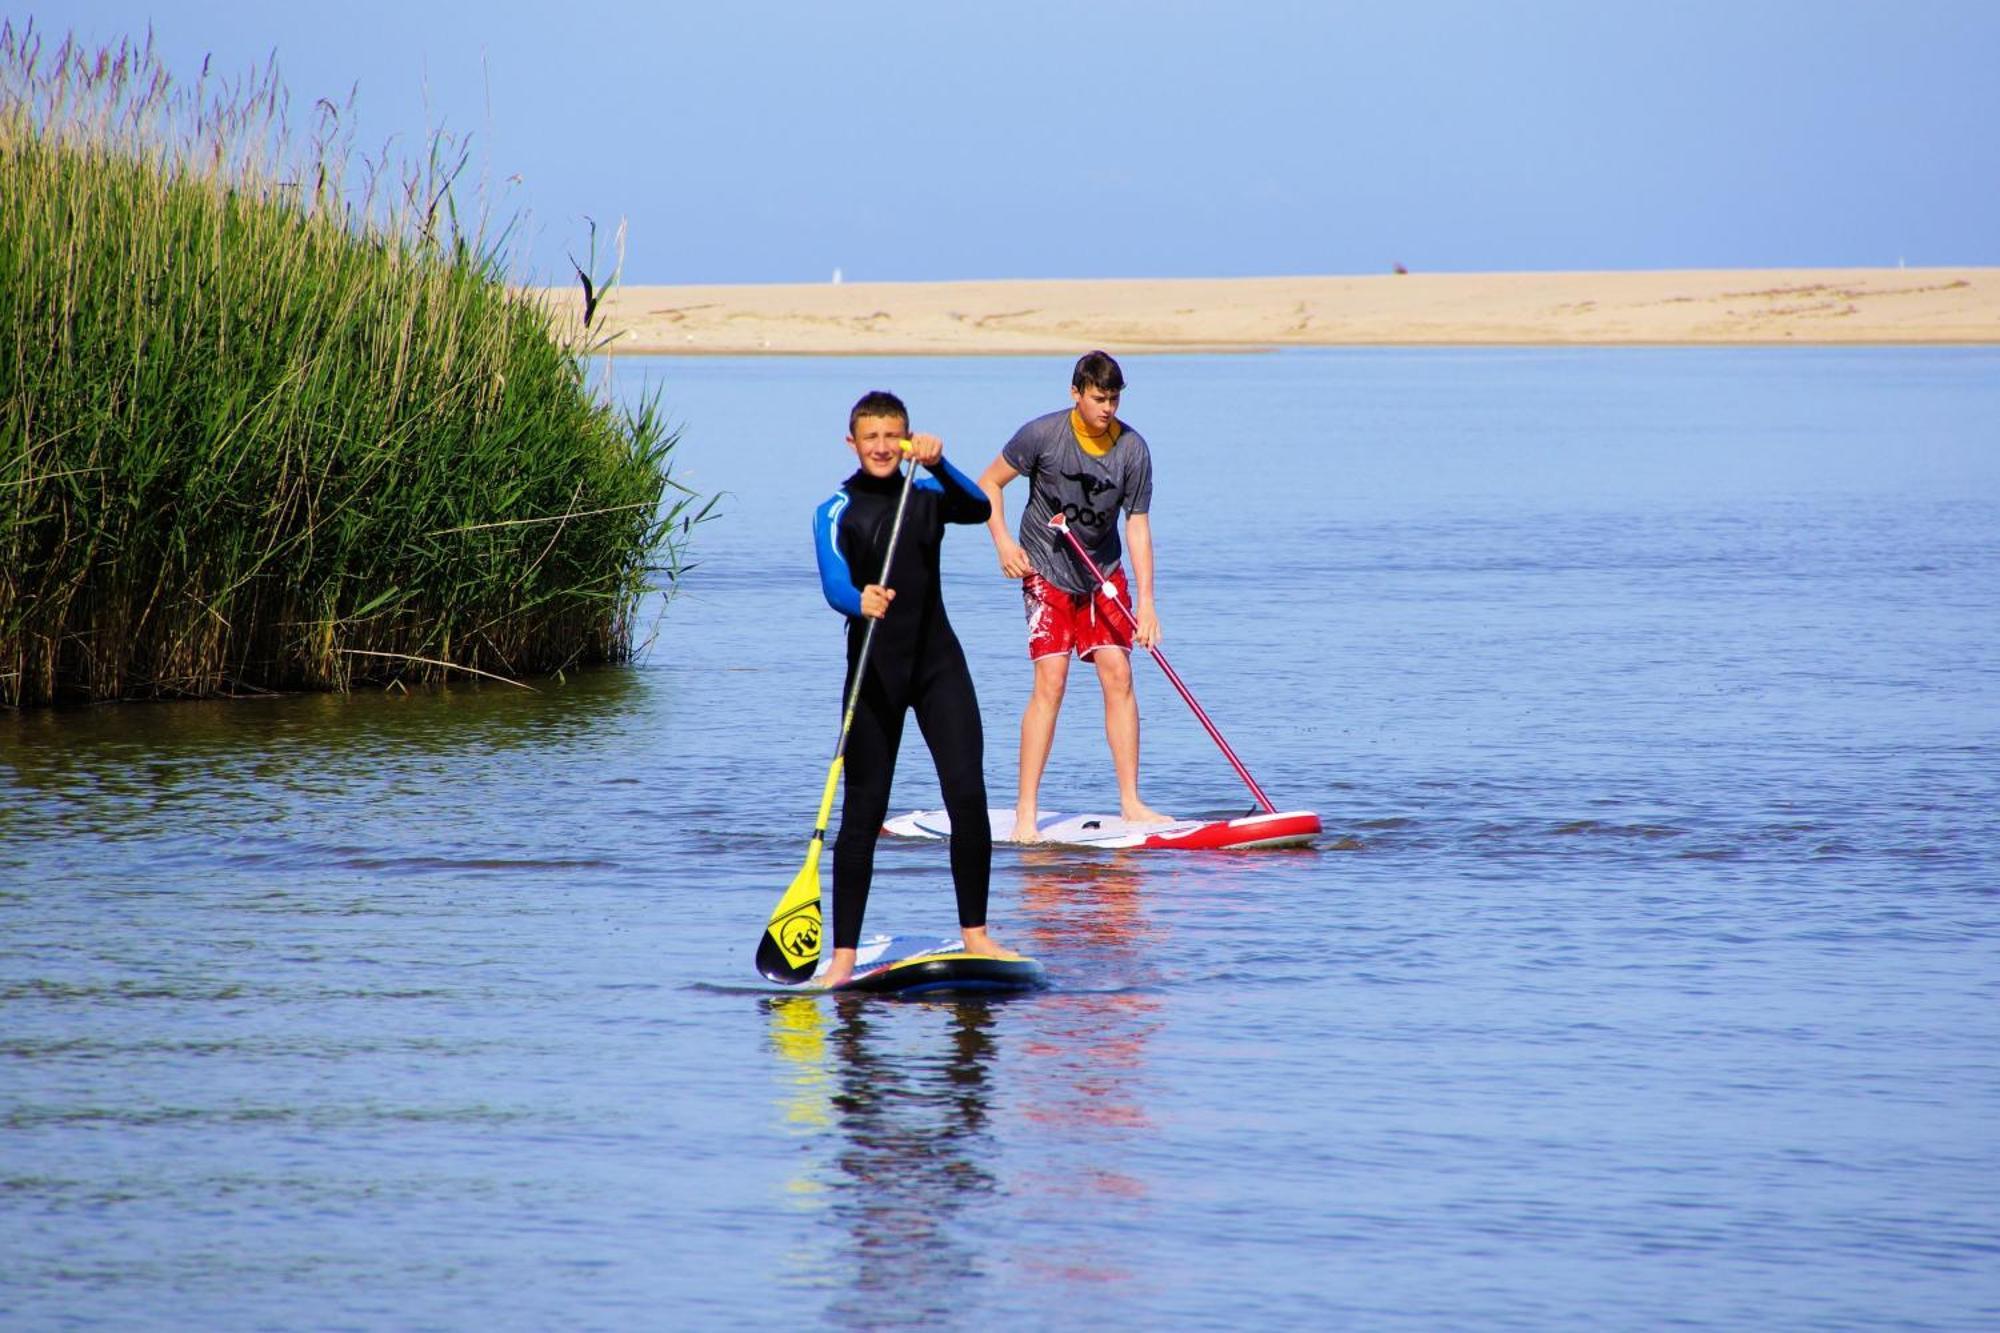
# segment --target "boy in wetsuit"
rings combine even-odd
[[[1129,658],[1133,642],[1150,648],[1161,636],[1153,599],[1153,557],[1149,512],[1152,484],[1150,453],[1144,438],[1116,417],[1124,382],[1118,362],[1100,350],[1082,356],[1072,370],[1072,406],[1023,424],[978,482],[990,503],[989,529],[1005,576],[1022,580],[1034,676],[1032,692],[1023,714],[1014,841],[1037,842],[1037,798],[1064,695],[1071,652],[1092,662],[1103,693],[1106,733],[1119,786],[1121,819],[1144,823],[1168,822],[1141,800],[1138,788],[1139,720]],[[1054,513],[1063,512],[1072,531],[1115,587],[1128,615],[1099,603],[1098,585],[1066,541],[1048,522]],[[1030,480],[1018,541],[1007,534],[1002,489],[1018,475]],[[1117,516],[1122,506],[1133,575],[1129,587],[1119,562],[1121,553]]]
[[[906,406],[893,394],[877,391],[864,395],[851,410],[848,440],[861,465],[814,514],[814,536],[822,588],[832,608],[847,616],[848,691],[869,618],[879,620],[846,743],[842,816],[833,856],[833,956],[819,983],[834,987],[851,978],[871,881],[875,846],[886,814],[906,711],[914,710],[935,764],[953,832],[949,852],[964,949],[989,956],[1016,957],[991,939],[986,924],[992,846],[983,773],[983,734],[976,696],[962,650],[946,616],[939,577],[941,543],[946,523],[978,524],[987,520],[989,504],[976,485],[943,459],[943,442],[932,434],[909,437],[909,456],[931,474],[914,481],[888,576],[877,585],[903,481],[898,469],[909,424]]]

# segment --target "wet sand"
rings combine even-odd
[[[614,290],[599,304],[592,324],[615,354],[971,355],[1072,353],[1096,347],[1123,353],[1346,345],[1944,344],[2000,342],[2000,268],[1875,268],[1556,273],[1423,274],[1215,279],[1004,280],[925,283],[847,283],[628,287]],[[581,312],[580,290],[568,287],[547,293],[570,320]]]

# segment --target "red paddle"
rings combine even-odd
[[[1264,813],[1275,813],[1276,809],[1166,658],[1156,646],[1148,645],[1148,649],[1167,677],[1247,786]],[[1105,577],[1069,526],[1065,515],[1058,511],[1048,521],[1049,526],[1062,533],[1097,583],[1097,591],[1121,613],[1136,634],[1136,620],[1118,597],[1115,586]]]

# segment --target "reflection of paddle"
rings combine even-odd
[[[846,700],[836,748],[826,781],[815,827],[803,865],[773,911],[756,949],[756,967],[762,976],[790,986],[805,981],[815,972],[821,953],[823,931],[819,864],[834,795],[842,770],[845,747],[857,705],[867,661],[879,618],[869,617]],[[917,466],[909,463],[890,530],[879,584],[885,587]],[[903,449],[908,452],[911,444],[905,439]]]
[[[1264,813],[1275,813],[1276,809],[1157,646],[1148,645],[1148,649],[1167,677],[1247,786]],[[1064,513],[1056,512],[1048,521],[1049,526],[1062,533],[1097,584],[1097,591],[1121,613],[1136,633],[1136,620],[1118,597],[1115,586],[1105,577],[1069,526]]]

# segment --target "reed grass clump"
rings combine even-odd
[[[0,25],[0,705],[325,687],[471,671],[516,677],[627,656],[637,601],[655,574],[676,575],[696,500],[668,475],[673,439],[653,400],[619,411],[586,385],[587,333],[558,327],[547,308],[507,280],[501,246],[461,227],[452,187],[466,160],[440,135],[425,160],[348,178],[340,109],[320,102],[308,143],[293,146],[281,84],[272,68],[225,87],[175,85],[147,45],[92,51]]]

